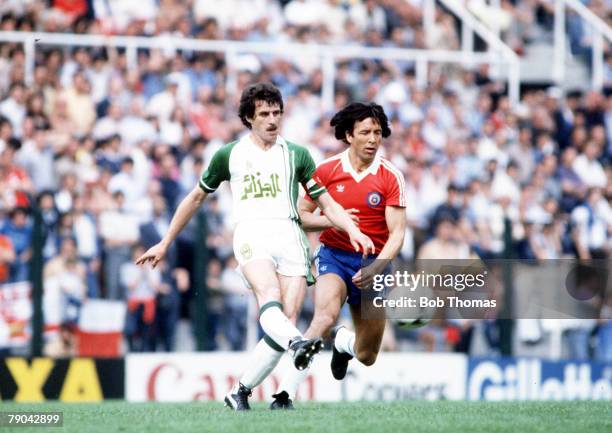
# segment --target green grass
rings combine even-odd
[[[235,413],[223,407],[221,403],[193,403],[183,404],[106,402],[99,404],[70,404],[60,403],[20,404],[3,402],[0,411],[62,411],[64,415],[64,426],[56,428],[14,428],[0,427],[0,433],[12,431],[18,432],[107,433],[117,432],[136,433],[178,432],[182,433],[199,432],[284,433],[297,432],[332,433],[340,432],[353,433],[364,432],[381,433],[426,432],[473,433],[517,432],[524,433],[547,432],[563,433],[588,432],[600,433],[612,431],[612,404],[608,402],[514,402],[494,403],[472,402],[426,402],[407,401],[390,403],[365,402],[353,403],[298,403],[297,410],[290,412],[272,412],[262,403],[254,404],[251,413]]]

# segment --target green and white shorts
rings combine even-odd
[[[274,264],[278,274],[288,276],[304,276],[311,282],[312,276],[310,265],[310,257],[308,241],[304,233],[296,221],[288,219],[263,219],[255,220],[241,221],[235,228],[233,240],[233,246],[235,257],[241,267],[254,260],[263,259],[271,260]]]

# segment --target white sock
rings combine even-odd
[[[337,331],[334,343],[335,348],[340,352],[344,353],[348,353],[354,357],[356,356],[354,348],[355,338],[355,333],[350,331],[347,328],[343,327]]]
[[[284,353],[284,351],[278,351],[274,349],[263,339],[261,339],[256,346],[253,351],[248,364],[249,366],[238,382],[251,389],[252,389],[261,383],[271,372],[276,366]],[[238,389],[239,384],[235,384],[232,392],[235,393]]]
[[[284,375],[277,389],[276,394],[285,391],[289,394],[290,399],[294,400],[299,386],[305,379],[310,371],[310,366],[303,370],[299,370],[295,368],[291,367]]]
[[[259,321],[264,331],[271,340],[278,345],[277,350],[287,350],[290,341],[298,337],[301,338],[302,336],[301,332],[295,327],[282,311],[282,305],[278,302],[269,302],[261,307]]]

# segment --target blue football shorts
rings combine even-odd
[[[351,305],[361,305],[362,296],[374,297],[375,296],[385,296],[384,292],[376,292],[372,290],[362,291],[352,281],[352,277],[363,267],[367,266],[377,258],[374,254],[364,259],[361,253],[355,252],[349,252],[326,246],[322,244],[317,250],[314,257],[317,276],[319,276],[331,273],[338,275],[345,283],[347,288],[347,302]],[[385,269],[385,273],[391,272],[391,264]]]

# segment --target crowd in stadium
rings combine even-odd
[[[137,336],[155,334],[162,349],[173,350],[173,331],[180,316],[189,317],[194,248],[199,241],[195,219],[181,235],[167,262],[154,270],[133,265],[135,257],[160,240],[180,199],[195,185],[215,150],[245,132],[237,114],[237,96],[226,84],[227,68],[223,55],[162,49],[138,51],[137,67],[129,68],[124,49],[39,47],[32,82],[24,85],[25,55],[20,44],[0,43],[0,284],[28,279],[34,205],[40,209],[44,224],[45,296],[62,296],[62,310],[55,313],[62,324],[76,323],[80,306],[92,297],[127,301],[126,335],[132,350],[155,350],[155,340]],[[383,154],[406,174],[408,231],[401,258],[438,257],[450,241],[487,259],[503,257],[505,220],[511,223],[514,256],[527,259],[610,258],[612,242],[612,94],[556,88],[524,92],[519,106],[511,107],[504,84],[493,79],[488,65],[466,70],[453,66],[431,66],[427,87],[418,87],[411,62],[348,60],[337,64],[334,110],[324,111],[321,99],[322,77],[319,62],[308,57],[237,56],[238,90],[255,81],[271,81],[279,87],[286,101],[282,136],[308,147],[317,163],[343,150],[344,144],[334,139],[328,122],[332,114],[352,100],[377,101],[391,119],[392,134],[384,145]],[[439,13],[432,41],[426,41],[420,25],[420,2],[397,0],[352,2],[256,1],[192,2],[142,0],[53,2],[55,9],[42,8],[40,2],[8,1],[0,5],[0,30],[71,31],[77,33],[171,36],[258,41],[334,42],[389,47],[432,47],[453,49],[459,46],[458,32],[450,15]],[[209,347],[244,348],[247,295],[232,258],[231,199],[227,185],[208,199],[203,209],[209,230],[205,241],[212,253],[208,268],[213,336]],[[586,337],[598,326],[600,351],[610,359],[612,332],[609,301],[601,307],[602,320],[577,330]],[[506,8],[514,16],[549,20],[550,2],[531,0]],[[421,341],[430,350],[447,350],[452,346],[443,335],[424,330]],[[574,356],[588,356],[588,338],[578,338]],[[528,39],[519,29],[511,33]]]

